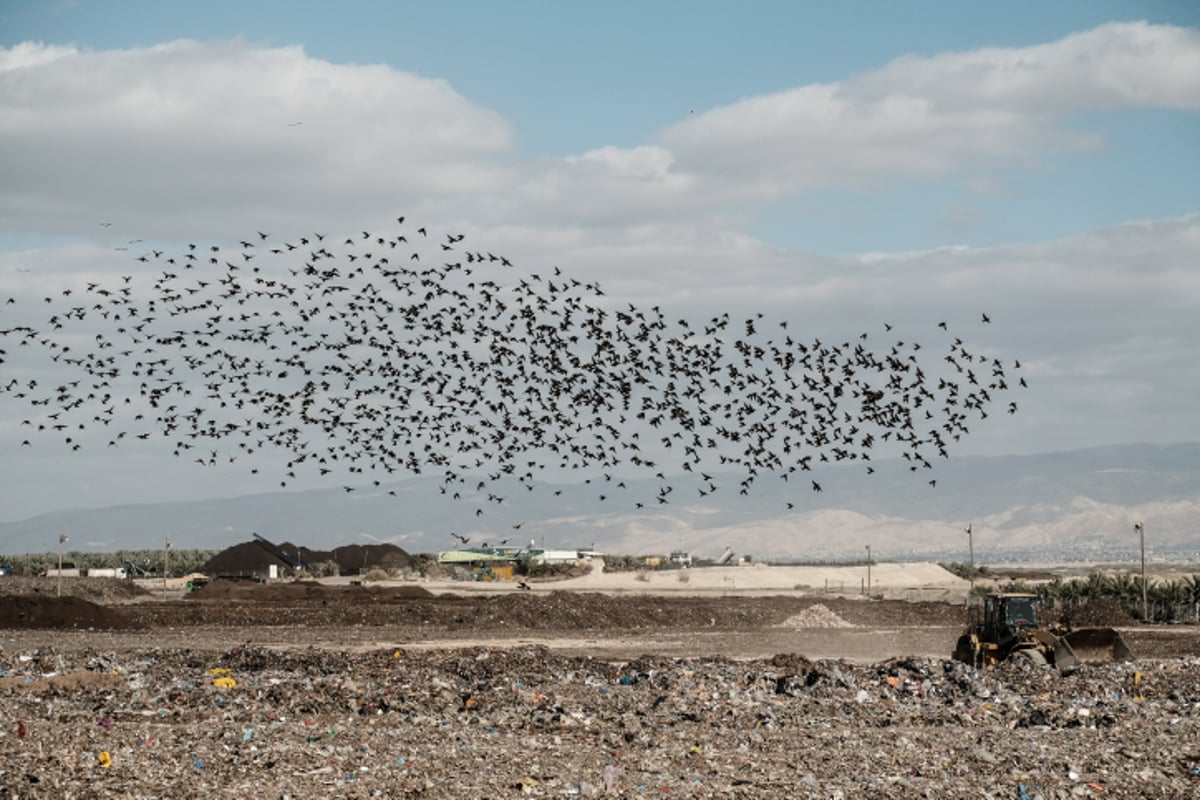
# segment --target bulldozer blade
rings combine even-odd
[[[1061,638],[1060,642],[1068,648],[1079,661],[1091,663],[1099,663],[1117,661],[1130,661],[1134,659],[1132,651],[1118,631],[1111,628],[1091,628],[1072,631]]]
[[[1054,664],[1056,669],[1064,673],[1070,672],[1078,668],[1081,662],[1075,653],[1071,645],[1063,638],[1056,638],[1053,644],[1054,656]]]

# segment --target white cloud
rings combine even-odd
[[[1072,113],[1107,108],[1200,107],[1200,32],[1167,26],[1124,23],[1106,25],[1047,44],[898,59],[878,70],[833,83],[805,85],[743,100],[688,117],[664,130],[655,142],[624,148],[603,145],[568,158],[519,159],[511,122],[461,96],[449,84],[382,65],[334,64],[310,57],[300,47],[271,47],[240,41],[177,41],[146,48],[98,51],[26,43],[0,50],[0,151],[7,153],[5,194],[0,195],[0,228],[58,233],[77,231],[103,214],[153,235],[230,230],[229,221],[252,218],[262,225],[328,220],[331,207],[344,212],[347,222],[402,210],[500,224],[620,226],[668,221],[729,227],[731,212],[748,217],[766,202],[818,188],[872,185],[897,178],[936,179],[959,173],[976,190],[997,191],[996,181],[973,177],[977,168],[1035,161],[1055,151],[1102,148],[1097,132],[1069,128]],[[970,224],[968,209],[946,216],[948,225]]]
[[[992,48],[927,57],[906,57],[848,83],[847,90],[857,97],[875,101],[898,96],[924,97],[932,108],[940,109],[989,107],[1009,109],[1022,115],[1043,114],[1054,115],[1105,108],[1142,107],[1200,108],[1200,32],[1184,28],[1135,22],[1106,24],[1085,32],[1069,35],[1056,42],[1020,48]]]
[[[277,218],[318,217],[335,205],[362,218],[424,200],[494,189],[504,172],[495,160],[512,148],[512,126],[497,114],[470,103],[445,83],[378,65],[337,65],[309,57],[298,47],[267,48],[240,41],[203,43],[178,41],[147,48],[96,52],[28,44],[0,51],[0,148],[6,155],[6,187],[0,198],[0,227],[67,234],[101,219],[116,219],[127,232],[148,236],[182,235],[199,230],[229,230],[228,222],[252,215],[265,226]]]
[[[1154,106],[1195,108],[1200,102],[1200,42],[1195,31],[1133,23],[1108,26],[1036,47],[902,59],[866,75],[744,100],[691,117],[637,148],[599,147],[572,157],[522,160],[515,154],[513,125],[444,83],[383,66],[329,64],[292,47],[274,48],[242,42],[173,42],[150,48],[96,52],[27,43],[0,51],[0,231],[60,235],[88,241],[0,254],[0,297],[34,301],[77,280],[109,281],[138,268],[130,239],[182,242],[233,242],[258,228],[285,239],[318,230],[341,237],[403,213],[439,234],[462,231],[471,245],[511,256],[519,269],[549,274],[554,265],[583,280],[600,279],[614,304],[660,305],[669,319],[764,313],[771,322],[787,319],[797,338],[881,337],[885,320],[910,340],[928,340],[941,317],[989,352],[1022,358],[1036,382],[1014,427],[996,424],[971,439],[973,452],[1015,452],[1118,441],[1196,438],[1178,422],[1192,419],[1200,369],[1193,355],[1200,294],[1200,216],[1134,223],[1058,241],[827,258],[773,247],[744,233],[759,203],[822,186],[849,186],[901,177],[960,174],[976,193],[1003,193],[1003,178],[979,177],[992,162],[1036,157],[1058,147],[1096,146],[1091,132],[1065,130],[1066,114],[1100,108]],[[949,223],[970,224],[966,206]],[[980,327],[982,310],[993,316],[993,326]],[[62,465],[47,460],[46,481]]]
[[[1026,159],[1054,149],[1095,149],[1103,143],[1094,133],[1066,130],[1061,127],[1074,113],[1104,109],[1152,107],[1200,109],[1200,33],[1193,30],[1142,23],[1114,23],[1043,45],[1020,48],[990,48],[930,57],[907,56],[877,70],[836,83],[798,87],[774,94],[750,98],[691,117],[665,130],[661,142],[675,154],[677,167],[721,185],[734,184],[770,196],[829,186],[868,183],[900,176],[938,178],[983,163]]]

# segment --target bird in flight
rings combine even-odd
[[[281,455],[280,485],[286,487],[304,471],[339,482],[347,493],[394,474],[434,475],[448,501],[472,502],[476,518],[511,505],[505,486],[535,492],[546,476],[577,473],[613,484],[598,501],[638,509],[671,503],[676,481],[686,481],[707,499],[730,474],[744,496],[762,479],[890,454],[908,460],[913,471],[933,468],[995,403],[1015,414],[1008,386],[1025,387],[1019,362],[986,358],[955,335],[937,352],[896,333],[903,325],[883,322],[884,335],[804,338],[786,321],[765,321],[759,312],[739,321],[727,311],[695,320],[607,296],[598,282],[574,277],[559,267],[530,271],[455,234],[430,237],[424,225],[409,243],[401,214],[394,225],[366,225],[340,235],[300,231],[281,239],[253,227],[232,262],[218,255],[236,248],[195,238],[140,254],[135,261],[154,265],[109,284],[91,277],[49,293],[27,312],[32,323],[0,327],[0,395],[30,409],[30,437],[19,442],[36,450],[47,440],[66,451],[88,450],[83,431],[103,429],[112,446],[161,438],[175,455],[208,467],[243,464],[262,452]],[[10,341],[62,377],[44,385],[6,364]],[[639,495],[618,468],[656,486]]]

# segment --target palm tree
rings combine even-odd
[[[1181,618],[1185,615],[1192,592],[1192,586],[1186,578],[1179,580],[1174,580],[1160,583],[1154,587],[1153,604],[1162,607],[1162,614],[1152,616],[1160,616],[1167,621],[1173,621]]]
[[[1110,582],[1107,576],[1101,572],[1097,571],[1089,574],[1086,580],[1081,595],[1089,599],[1097,599],[1104,596],[1107,592]]]

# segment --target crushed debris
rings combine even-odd
[[[1045,669],[1010,666],[986,672],[949,660],[907,657],[870,665],[787,657],[746,662],[719,658],[671,659],[649,656],[623,663],[560,655],[541,647],[413,652],[389,649],[352,654],[320,650],[278,651],[232,643],[220,650],[152,649],[138,652],[0,651],[0,784],[30,796],[258,796],[265,785],[279,797],[652,797],[1078,797],[1194,797],[1200,789],[1200,660],[1090,666],[1069,677]],[[50,688],[47,675],[95,675]]]
[[[937,604],[807,597],[711,597],[613,596],[542,589],[480,595],[433,595],[418,585],[364,585],[216,580],[186,597],[105,606],[75,595],[53,596],[54,580],[42,579],[38,592],[4,597],[0,639],[0,797],[220,797],[227,796],[320,797],[831,797],[1188,798],[1200,795],[1200,637],[1192,626],[1141,626],[1127,632],[1139,661],[1086,666],[1068,675],[1015,659],[989,671],[928,654],[883,659],[865,637],[878,633],[905,648],[922,641],[953,643],[964,609]],[[800,654],[817,639],[851,651],[864,648],[875,659],[817,658]],[[751,641],[789,641],[801,649],[764,658],[746,655]],[[606,637],[624,642],[620,657],[595,645]],[[668,655],[675,639],[694,653]],[[526,641],[582,643],[563,649]]]

